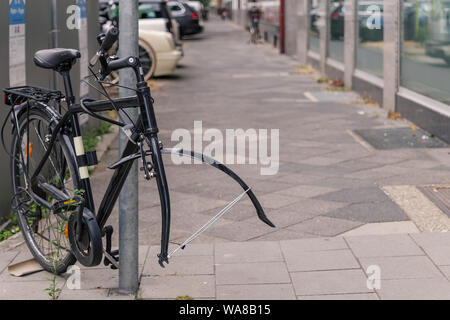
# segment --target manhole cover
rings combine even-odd
[[[450,217],[450,186],[422,186],[418,188],[435,204],[446,214]]]
[[[354,130],[355,133],[366,141],[377,150],[386,150],[410,148],[445,148],[449,146],[446,143],[424,131],[420,129],[414,130],[410,128],[387,128],[383,129],[368,129]]]

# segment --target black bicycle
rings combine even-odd
[[[104,264],[119,269],[119,253],[111,250],[112,227],[106,224],[134,161],[140,158],[143,164],[142,169],[147,180],[155,178],[159,193],[162,217],[161,250],[157,257],[162,267],[177,250],[182,249],[216,221],[245,195],[249,196],[261,220],[274,228],[251,189],[233,172],[222,164],[201,154],[178,149],[164,149],[158,138],[158,129],[150,89],[145,81],[142,67],[138,57],[119,58],[107,54],[118,38],[119,30],[113,26],[107,33],[98,35],[100,49],[90,63],[91,78],[100,85],[96,89],[105,96],[104,100],[83,99],[77,104],[71,87],[70,70],[80,57],[80,52],[72,49],[53,49],[37,51],[33,60],[38,67],[56,70],[64,80],[65,96],[62,92],[31,86],[16,87],[4,89],[4,100],[11,108],[2,127],[2,142],[11,159],[11,170],[13,193],[12,208],[18,219],[19,225],[28,246],[34,257],[46,270],[60,274],[77,261],[88,267],[100,264],[104,256]],[[229,204],[175,250],[168,253],[171,219],[169,189],[161,154],[174,154],[198,159],[220,170],[232,178],[244,189],[243,193]],[[84,152],[78,116],[83,113],[118,126],[127,134],[129,141],[119,160],[108,167],[115,171],[102,200],[96,211],[90,181],[88,167],[98,163],[95,151]],[[136,95],[112,100],[105,87],[107,77],[110,73],[125,68],[131,68],[136,74]],[[10,120],[12,127],[12,139],[10,149],[5,145],[4,130]],[[126,112],[127,108],[139,108],[141,114],[136,122]],[[119,117],[117,121],[99,113],[115,109]],[[99,72],[93,72],[93,66],[98,66]]]

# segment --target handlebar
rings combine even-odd
[[[117,27],[113,27],[109,29],[104,38],[101,45],[100,50],[101,52],[105,53],[109,51],[114,44],[118,39],[119,34],[119,30]]]
[[[100,45],[100,49],[99,50],[96,54],[90,61],[90,66],[92,67],[97,63],[99,59],[104,58],[106,61],[106,57],[107,53],[118,39],[119,34],[119,30],[118,28],[113,26],[108,31],[105,36],[105,34],[101,33],[97,38],[98,41]]]

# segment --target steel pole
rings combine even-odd
[[[135,293],[138,288],[138,184],[138,166],[136,160],[119,197],[119,251],[120,255],[119,286],[119,292],[129,294]],[[138,56],[138,0],[119,0],[119,27],[120,31],[119,40],[119,57]],[[120,85],[135,88],[136,86],[136,79],[132,70],[128,69],[119,71]],[[119,149],[121,154],[129,140],[121,131],[119,137]],[[136,93],[124,88],[119,88],[119,97],[127,97]],[[138,108],[127,110],[132,119],[138,119]]]

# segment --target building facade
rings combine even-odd
[[[347,87],[370,97],[390,112],[398,112],[404,117],[412,121],[450,144],[450,0],[285,0],[283,1],[257,1],[258,5],[265,9],[270,2],[274,12],[283,12],[277,17],[284,19],[285,52],[299,60],[299,64],[310,64],[328,76],[342,79]],[[262,25],[265,39],[278,47],[280,42],[272,40],[284,35],[279,29],[272,29],[273,35]],[[233,7],[235,12],[247,10],[251,4],[244,0],[234,0]],[[236,23],[244,26],[249,22],[236,18],[236,12],[233,18]],[[265,22],[279,27],[279,22]]]

